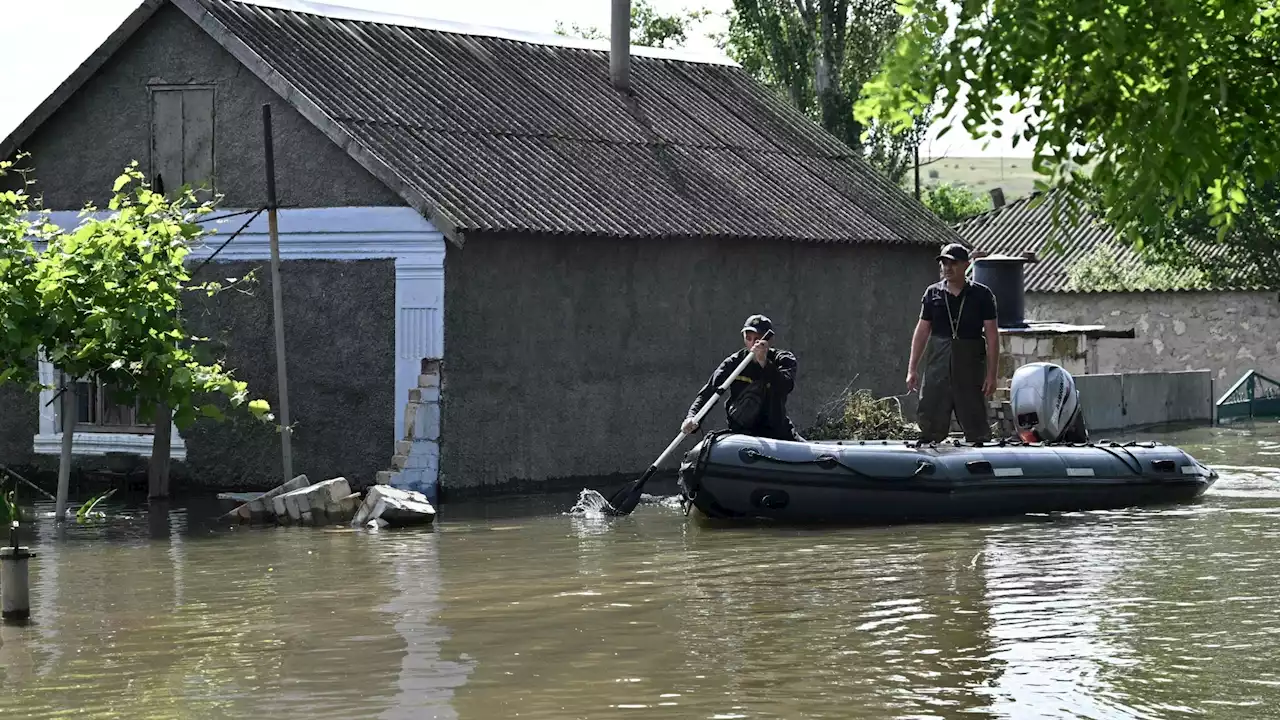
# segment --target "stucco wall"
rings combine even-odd
[[[818,406],[852,381],[882,396],[905,393],[905,367],[923,288],[936,279],[935,248],[796,244],[783,242],[641,241],[477,237],[447,248],[441,490],[445,495],[478,492],[529,478],[564,478],[642,472],[674,437],[693,397],[719,362],[741,345],[739,327],[748,314],[761,311],[775,320],[778,346],[798,355],[798,386],[788,409],[801,430],[812,422]],[[722,408],[711,414],[717,428],[724,425]]]
[[[393,452],[394,408],[394,307],[395,273],[393,260],[349,262],[293,261],[282,264],[291,421],[295,426],[292,447],[294,473],[306,473],[314,481],[342,475],[355,486],[370,483],[377,471],[387,469]],[[226,363],[257,397],[265,397],[279,409],[269,263],[220,263],[212,277],[241,277],[249,268],[260,268],[252,295],[227,290],[208,300],[193,296],[190,302],[191,331],[205,335],[225,349]],[[212,486],[265,488],[277,484],[282,463],[279,440],[273,429],[240,414],[238,419],[221,422],[203,421],[183,434],[187,447],[186,471],[193,483]]]
[[[1220,394],[1248,370],[1255,369],[1274,378],[1280,373],[1280,300],[1274,292],[1213,293],[1170,292],[1164,293],[1066,293],[1056,294],[1028,293],[1027,316],[1035,319],[1104,324],[1117,328],[1134,327],[1136,339],[1102,339],[1098,341],[1098,373],[1157,371],[1209,370],[1213,373],[1215,394]]]
[[[39,426],[38,405],[38,395],[28,392],[12,382],[0,384],[0,463],[15,466],[26,466],[33,463],[32,438],[38,431]]]
[[[351,262],[291,261],[282,264],[291,419],[295,427],[292,448],[294,473],[306,473],[314,481],[342,475],[358,487],[372,482],[377,471],[388,469],[394,449],[394,309],[395,271],[392,259]],[[197,280],[242,276],[256,267],[258,282],[208,298],[197,292],[188,297],[186,310],[190,332],[211,338],[210,349],[217,359],[248,384],[252,397],[264,397],[279,410],[269,264],[256,263],[220,263],[206,267]],[[273,427],[255,422],[243,411],[232,411],[218,395],[207,399],[223,407],[229,415],[224,422],[202,419],[182,433],[187,449],[187,460],[172,467],[177,486],[265,490],[279,483],[282,462],[279,438]],[[56,456],[32,456],[32,439],[38,429],[38,397],[0,386],[0,464],[32,462],[46,473],[56,469]],[[76,467],[91,469],[105,465],[102,457],[77,456]]]
[[[226,206],[257,207],[266,203],[261,104],[272,103],[278,201],[285,206],[401,205],[405,204],[291,108],[176,8],[170,5],[162,8],[70,99],[22,147],[31,154],[25,165],[35,168],[36,192],[42,194],[46,209],[80,209],[88,200],[105,206],[114,180],[132,159],[146,172],[149,165],[150,104],[147,83],[216,83],[214,155],[217,191],[224,193]]]

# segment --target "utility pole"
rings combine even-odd
[[[262,108],[265,155],[268,221],[270,244],[274,325],[280,410],[282,453],[284,477],[282,482],[288,482],[294,478],[291,454],[291,428],[290,423],[282,293],[278,236],[276,187],[275,183],[271,109],[270,105],[263,103]]]

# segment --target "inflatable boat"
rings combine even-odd
[[[1199,498],[1216,482],[1218,474],[1176,447],[1150,442],[1063,444],[1026,444],[1016,441],[974,445],[955,440],[923,445],[908,441],[778,441],[731,433],[709,434],[684,455],[677,480],[685,511],[702,519],[861,523],[931,522],[1066,511],[1096,510],[1183,503]]]

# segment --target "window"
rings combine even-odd
[[[154,183],[157,177],[161,177],[167,194],[188,183],[195,189],[206,183],[212,188],[214,181],[214,87],[205,85],[154,85],[149,88],[151,93],[151,156],[149,180]],[[197,197],[203,199],[209,197],[207,193],[197,192]]]
[[[140,422],[139,403],[120,403],[115,398],[115,393],[109,385],[95,379],[76,382],[76,394],[77,414],[75,432],[118,432],[152,434],[155,427]],[[59,432],[66,426],[59,412]]]

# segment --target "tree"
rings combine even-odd
[[[707,9],[690,10],[670,15],[662,15],[646,0],[632,0],[630,25],[632,30],[631,44],[649,47],[671,48],[683,46],[688,40],[688,36],[692,27],[711,14]],[[570,24],[567,29],[562,21],[556,21],[556,33],[567,36],[572,35],[590,39],[605,39],[609,36],[596,27]]]
[[[1237,216],[1221,245],[1210,242],[1215,236],[1211,204],[1203,197],[1177,208],[1167,208],[1172,215],[1164,225],[1142,226],[1140,232],[1143,241],[1142,250],[1144,254],[1157,257],[1171,267],[1201,273],[1205,280],[1219,287],[1275,287],[1280,284],[1280,187],[1275,180],[1262,184],[1248,183],[1245,194],[1249,201]]]
[[[1247,204],[1246,187],[1271,181],[1280,169],[1280,135],[1273,130],[1280,89],[1275,68],[1280,52],[1280,8],[1274,0],[1171,0],[1133,4],[1124,0],[1007,0],[997,3],[904,0],[905,23],[899,41],[879,75],[869,84],[854,113],[866,123],[876,119],[897,128],[911,127],[934,102],[942,102],[945,117],[963,95],[966,130],[977,136],[1002,137],[1001,110],[1027,114],[1027,128],[1012,141],[1035,141],[1033,167],[1045,177],[1039,188],[1062,187],[1081,200],[1096,186],[1106,221],[1139,249],[1143,228],[1163,228],[1174,211],[1201,202],[1222,240]],[[1062,195],[1053,193],[1055,222],[1061,225]]]
[[[902,22],[894,0],[734,0],[734,8],[728,13],[729,31],[719,40],[726,53],[760,81],[781,93],[794,107],[808,115],[883,172],[893,183],[900,183],[914,161],[914,150],[931,121],[927,108],[908,126],[896,127],[856,117],[853,110],[865,87],[880,71],[884,58],[893,50]]]
[[[953,185],[949,183],[943,183],[926,189],[921,201],[945,222],[952,224],[981,213],[991,209],[990,201],[963,185]]]
[[[1207,287],[1208,278],[1201,272],[1195,269],[1182,269],[1151,261],[1141,256],[1135,259],[1126,259],[1121,254],[1120,248],[1110,244],[1099,244],[1087,255],[1068,269],[1067,290],[1097,292],[1153,291],[1199,289]]]
[[[183,188],[173,200],[149,189],[133,162],[116,181],[105,219],[90,216],[97,209],[89,206],[79,225],[68,233],[50,223],[30,220],[32,202],[25,192],[0,195],[0,236],[4,243],[0,260],[0,306],[6,331],[0,344],[0,359],[29,366],[38,349],[69,383],[63,383],[64,433],[63,458],[59,473],[58,518],[63,514],[69,465],[74,412],[74,380],[95,377],[117,392],[117,402],[140,402],[143,421],[168,426],[169,417],[154,417],[155,406],[172,407],[178,428],[187,427],[201,414],[219,419],[221,411],[202,397],[217,392],[264,422],[272,419],[266,400],[249,398],[247,386],[218,363],[204,363],[195,356],[205,339],[189,335],[181,319],[182,293],[191,291],[218,292],[220,284],[189,285],[190,276],[184,264],[191,244],[207,233],[197,220],[212,211],[212,202],[197,203],[189,188]],[[0,379],[34,381],[29,371],[17,370]],[[48,243],[45,251],[37,253],[31,237],[40,237]]]
[[[38,331],[39,317],[33,270],[37,257],[31,238],[44,228],[30,219],[33,202],[25,187],[30,183],[25,181],[19,189],[0,192],[0,382],[13,381],[32,387],[36,378],[34,363],[38,349]],[[14,161],[0,161],[0,179],[14,172]]]

